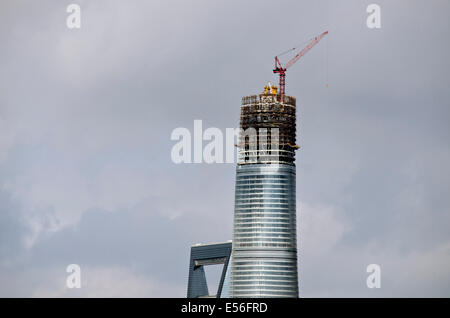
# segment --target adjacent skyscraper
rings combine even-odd
[[[202,244],[197,244],[191,247],[191,252],[189,268],[189,273],[187,293],[187,298],[209,297],[220,298],[229,298],[229,279],[230,273],[228,264],[230,260],[232,242],[224,242],[226,243]],[[218,265],[223,264],[222,272],[218,286],[217,291],[209,290],[209,288],[204,267],[210,265]]]
[[[277,94],[277,88],[269,84],[261,94],[242,97],[240,124],[242,131],[239,141],[239,158],[236,175],[234,225],[233,232],[230,297],[298,297],[297,247],[296,242],[296,184],[295,151],[298,147],[296,143],[296,101],[294,97]]]

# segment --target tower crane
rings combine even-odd
[[[278,57],[279,56],[296,49],[294,48],[283,53],[275,57],[275,65],[272,73],[279,73],[279,95],[282,96],[285,94],[285,84],[286,70],[296,62],[317,44],[324,36],[328,34],[328,31],[324,31],[323,33],[317,36],[304,48],[297,54],[288,62],[287,62],[285,66],[282,65]]]

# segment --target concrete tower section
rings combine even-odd
[[[239,140],[239,158],[236,174],[235,201],[230,290],[231,297],[298,297],[297,247],[296,242],[296,184],[295,151],[298,147],[295,142],[296,136],[296,101],[294,97],[277,95],[277,88],[268,84],[262,94],[247,96],[242,98],[240,123],[241,133]],[[256,130],[256,138],[247,132]]]

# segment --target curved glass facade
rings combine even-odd
[[[246,164],[237,166],[235,197],[235,206],[231,272],[231,297],[298,297],[296,230],[295,166],[287,164]]]

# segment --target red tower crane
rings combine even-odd
[[[273,73],[279,73],[279,95],[285,95],[285,82],[286,70],[291,66],[303,56],[319,42],[324,36],[328,34],[328,31],[326,31],[321,34],[317,36],[304,48],[297,54],[283,67],[277,56],[275,56],[275,65]],[[284,54],[290,51],[295,50],[295,48],[283,53]]]

